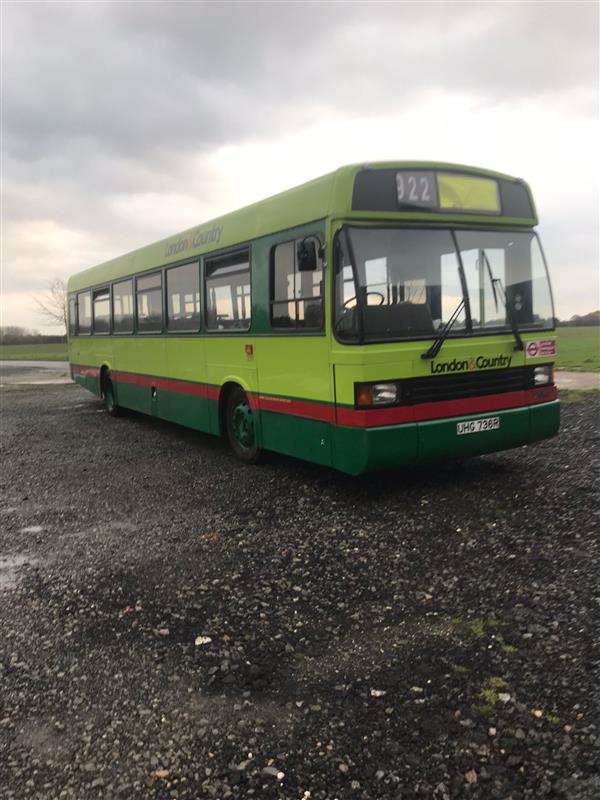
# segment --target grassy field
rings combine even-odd
[[[60,361],[67,361],[67,344],[27,344],[25,345],[0,345],[0,360],[37,360]]]
[[[600,371],[600,327],[584,327],[558,328],[558,335],[556,368],[560,370],[581,371]]]
[[[585,371],[600,371],[600,327],[558,328],[558,353],[556,361],[557,370]],[[0,359],[15,360],[55,360],[62,361],[67,360],[67,349],[65,344],[40,344],[38,345],[0,345]]]

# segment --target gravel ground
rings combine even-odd
[[[465,798],[597,800],[600,795],[600,731],[598,535],[599,407],[596,398],[564,406],[562,433],[550,442],[452,465],[354,479],[277,455],[258,467],[241,466],[219,440],[136,415],[112,420],[94,397],[74,386],[40,386],[3,389],[0,562],[0,797],[8,798],[341,798]]]

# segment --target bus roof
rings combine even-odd
[[[259,237],[328,217],[389,218],[398,219],[398,212],[352,211],[352,201],[354,182],[358,173],[367,170],[423,170],[462,173],[522,184],[532,196],[524,181],[501,173],[465,165],[426,161],[388,161],[345,165],[330,173],[242,208],[102,263],[71,276],[68,282],[68,291],[72,292],[109,282],[139,272],[194,258],[203,254],[245,243]],[[442,217],[444,222],[490,223],[490,218],[467,214],[446,214]],[[402,214],[402,219],[420,222],[440,221],[440,216],[418,211]],[[494,222],[535,225],[537,221],[532,201],[532,215],[521,220],[494,218]]]

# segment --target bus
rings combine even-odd
[[[69,358],[72,379],[101,398],[112,416],[127,408],[227,438],[234,453],[244,462],[255,463],[265,450],[286,454],[353,474],[477,455],[512,448],[552,436],[559,428],[559,408],[553,370],[556,348],[553,300],[545,258],[535,227],[538,221],[531,191],[523,180],[488,170],[453,164],[410,161],[349,165],[292,189],[74,275],[68,282]]]

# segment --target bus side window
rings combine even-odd
[[[113,284],[112,291],[113,317],[113,333],[133,333],[133,284],[131,279]]]
[[[162,331],[163,323],[162,300],[162,274],[159,272],[137,278],[136,285],[137,324],[139,333],[153,333]]]
[[[317,270],[300,272],[298,268],[298,247],[303,240],[299,239],[275,245],[272,250],[271,313],[272,328],[285,329],[318,330],[322,328],[323,320],[323,271],[321,258],[317,261]]]
[[[251,287],[249,250],[244,250],[210,259],[205,262],[206,327],[208,331],[249,330],[251,322]]]
[[[191,263],[167,269],[166,273],[167,293],[167,327],[169,331],[182,331],[197,332],[200,325],[200,289],[199,266],[198,262]]]
[[[95,334],[100,333],[109,333],[110,329],[110,295],[108,287],[103,288],[93,292],[93,331]]]

